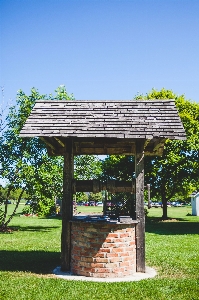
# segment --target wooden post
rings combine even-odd
[[[145,223],[144,202],[144,141],[140,140],[139,142],[137,141],[136,147],[135,164],[136,186],[136,218],[138,222],[137,226],[136,227],[136,252],[137,268],[137,272],[145,272]]]
[[[152,208],[151,207],[150,198],[150,184],[147,184],[148,198],[148,209]]]
[[[68,140],[66,146],[66,152],[64,156],[64,160],[63,181],[63,189],[62,212],[62,225],[61,246],[61,270],[64,271],[70,271],[71,257],[71,222],[73,214],[72,183],[74,166],[73,147],[73,142],[72,138]]]

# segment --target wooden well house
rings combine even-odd
[[[178,114],[173,100],[153,100],[147,101],[143,100],[121,101],[92,101],[80,100],[74,101],[38,100],[20,133],[21,137],[39,137],[45,142],[49,155],[59,155],[64,156],[63,185],[62,216],[61,257],[61,270],[70,272],[77,275],[100,277],[121,277],[131,275],[136,272],[145,272],[145,224],[144,201],[144,155],[151,156],[163,154],[165,139],[177,139],[182,140],[186,138],[184,129]],[[135,157],[135,176],[131,181],[125,182],[114,181],[100,182],[96,180],[78,181],[73,179],[74,161],[74,155],[111,155],[113,154],[131,155]],[[107,218],[105,215],[98,218],[73,216],[73,195],[76,191],[97,192],[105,190],[110,193],[127,192],[131,194],[135,205],[125,213],[121,208],[116,219]]]

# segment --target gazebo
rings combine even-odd
[[[70,271],[74,274],[97,277],[118,277],[131,275],[135,272],[145,272],[145,224],[144,201],[144,155],[156,156],[162,154],[166,139],[175,139],[182,140],[187,138],[184,129],[175,106],[174,100],[161,100],[101,101],[95,100],[91,101],[83,100],[69,101],[61,100],[38,100],[20,133],[20,137],[39,137],[44,141],[49,155],[59,155],[64,156],[62,215],[61,258],[61,271]],[[135,157],[135,178],[128,182],[118,181],[100,182],[96,180],[76,181],[73,176],[74,170],[74,155],[111,155],[113,154],[131,155]],[[115,220],[103,216],[99,218],[82,218],[73,216],[73,194],[77,191],[97,192],[104,190],[112,193],[123,192],[129,192],[134,196],[135,208],[129,211],[127,215],[122,214]]]

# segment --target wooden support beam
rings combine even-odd
[[[61,270],[64,271],[70,271],[71,257],[71,222],[73,214],[72,184],[74,169],[73,145],[73,140],[72,138],[68,140],[67,146],[67,150],[64,156],[64,160],[63,183],[63,189],[62,212],[62,225],[61,246]]]
[[[65,147],[65,143],[60,140],[62,139],[55,137],[55,140],[63,147]]]
[[[44,137],[40,137],[41,140],[49,147],[50,147],[50,148],[53,152],[53,154],[56,149],[49,141],[48,143],[48,140]]]
[[[133,194],[135,193],[135,181],[133,178],[132,181],[125,181],[109,180],[106,182],[101,182],[98,180],[73,180],[72,186],[73,192],[73,193],[80,192],[90,192],[97,193],[103,191],[101,190],[106,190],[109,192],[114,193],[125,192],[129,192]]]
[[[150,199],[150,184],[147,184],[148,198],[148,208],[150,209],[151,208]]]
[[[137,226],[136,227],[136,244],[137,252],[136,250],[137,260],[137,272],[145,272],[145,223],[144,202],[144,141],[140,140],[142,141],[138,142],[137,143],[135,160],[135,164],[136,186],[136,218],[138,222]]]

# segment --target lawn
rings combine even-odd
[[[60,264],[60,248],[61,220],[56,218],[46,219],[40,219],[36,217],[20,217],[20,214],[16,215],[11,222],[11,226],[16,229],[13,233],[8,234],[0,234],[0,299],[49,299],[47,300],[56,299],[60,300],[65,299],[89,300],[98,299],[113,300],[140,299],[174,299],[178,300],[183,299],[191,300],[195,299],[199,299],[199,217],[195,217],[191,216],[191,207],[172,207],[168,209],[169,220],[162,222],[160,219],[162,212],[161,208],[150,208],[146,224],[146,264],[156,269],[159,273],[155,278],[134,282],[107,283],[76,281],[71,281],[55,278],[52,274],[52,270]],[[84,213],[90,211],[101,213],[102,207],[78,207],[78,209]],[[21,204],[18,213],[23,208]],[[12,204],[8,208],[12,210]]]

